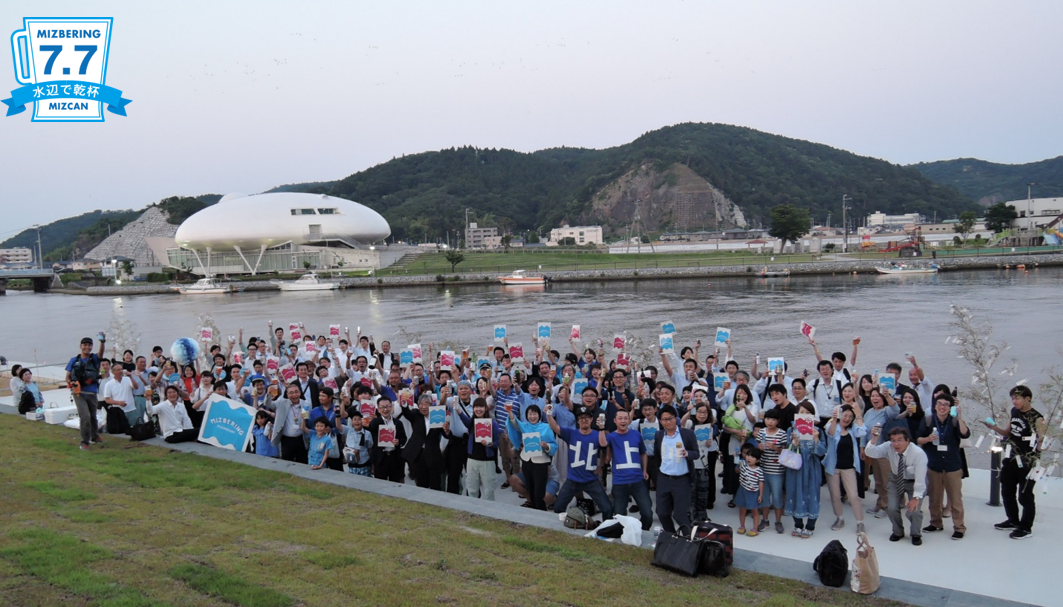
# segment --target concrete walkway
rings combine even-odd
[[[924,535],[923,547],[912,546],[907,538],[897,543],[889,543],[890,521],[866,515],[867,531],[879,559],[882,585],[876,596],[927,607],[1057,605],[1059,599],[1052,585],[1036,577],[1049,571],[1048,557],[1063,540],[1063,527],[1045,522],[1063,519],[1060,483],[1057,478],[1038,490],[1038,521],[1033,538],[1023,541],[1010,540],[1006,532],[994,530],[991,525],[1004,519],[1003,509],[986,506],[989,486],[988,471],[974,470],[964,484],[967,536],[961,541],[951,541],[951,519],[945,519],[946,531]],[[302,478],[536,527],[581,535],[586,534],[563,527],[557,515],[519,507],[520,497],[508,489],[496,489],[496,502],[481,500],[327,470],[314,471],[303,465],[191,443],[171,445],[158,438],[146,442],[160,447],[292,474]],[[845,505],[846,528],[836,532],[829,530],[833,520],[828,499],[824,499],[819,527],[810,541],[791,537],[792,521],[784,518],[787,533],[780,535],[769,529],[755,538],[735,537],[735,568],[820,584],[810,564],[826,543],[839,538],[853,557],[856,553],[855,522],[850,506]],[[737,528],[737,510],[727,508],[723,498],[710,513],[712,519]],[[8,397],[0,398],[0,413],[15,413]],[[63,402],[58,390],[47,393],[46,401]],[[643,532],[643,547],[648,549],[653,541],[651,532]]]

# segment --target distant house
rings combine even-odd
[[[466,248],[476,249],[485,248],[500,248],[501,242],[497,227],[478,227],[478,223],[470,223],[465,232],[465,244]]]
[[[597,245],[603,243],[603,234],[601,226],[581,226],[571,227],[567,225],[551,230],[549,239],[551,243],[560,244],[567,239],[571,237],[573,244],[581,246],[588,244],[593,244]]]

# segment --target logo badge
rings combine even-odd
[[[131,100],[121,98],[122,92],[105,84],[113,18],[24,18],[24,28],[13,33],[11,39],[15,78],[23,86],[11,91],[12,97],[1,101],[8,106],[7,117],[22,113],[28,104],[33,103],[33,122],[104,122],[104,110],[122,116],[126,115],[125,107]]]

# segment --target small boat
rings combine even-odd
[[[787,269],[781,270],[777,270],[769,271],[766,266],[759,274],[759,277],[764,278],[770,278],[789,277],[791,272]]]
[[[523,270],[514,270],[511,275],[498,277],[501,283],[506,286],[540,286],[545,285],[548,279],[545,276],[536,274],[529,275]]]
[[[918,267],[901,264],[902,265],[892,265],[888,267],[876,267],[877,273],[884,275],[907,275],[930,274],[934,274],[938,272],[938,267],[935,263],[928,267]]]
[[[212,277],[207,277],[198,280],[193,285],[173,287],[181,294],[221,294],[233,292],[231,286],[227,284],[223,284],[219,282]]]
[[[309,291],[334,290],[339,288],[339,284],[335,282],[328,282],[322,281],[316,273],[310,272],[293,281],[284,281],[274,280],[270,283],[277,285],[281,291]]]

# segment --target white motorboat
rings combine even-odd
[[[876,267],[877,273],[884,275],[909,275],[934,274],[938,272],[938,267],[935,263],[928,267],[918,267],[901,264],[902,265],[892,265],[888,267]]]
[[[281,291],[307,291],[334,290],[339,288],[339,284],[335,282],[330,282],[322,281],[316,273],[310,272],[293,281],[283,281],[275,280],[270,283],[277,285]]]
[[[220,283],[212,277],[207,277],[198,280],[193,285],[173,287],[181,294],[222,294],[232,292],[231,285]]]
[[[497,277],[504,286],[542,286],[546,284],[547,280],[545,276],[538,274],[528,275],[525,270],[514,270],[511,275]]]

